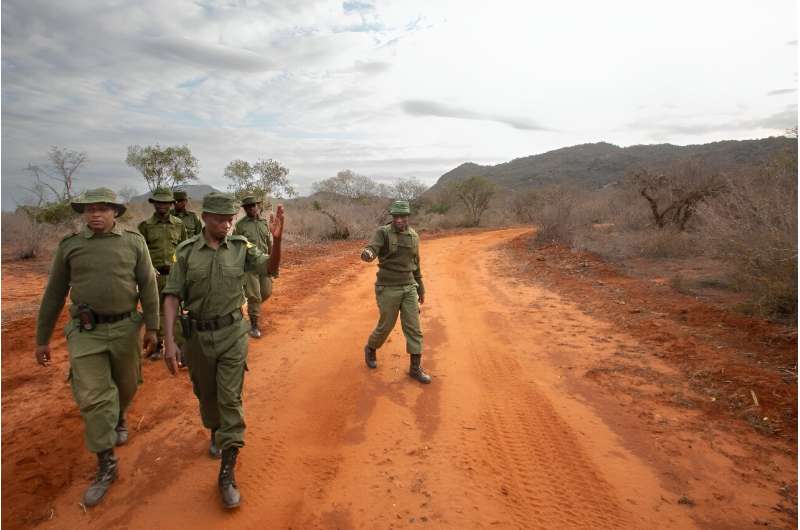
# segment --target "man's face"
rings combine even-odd
[[[175,211],[180,213],[185,211],[187,205],[188,199],[180,199],[182,200],[177,200],[174,204],[174,209]]]
[[[206,229],[211,237],[217,240],[222,240],[229,232],[233,224],[234,215],[215,214],[204,212],[202,216]]]
[[[247,216],[251,218],[255,218],[258,214],[258,210],[259,206],[258,204],[249,204],[244,206],[244,209]]]
[[[113,227],[116,214],[116,209],[111,205],[104,203],[97,203],[85,205],[83,214],[83,218],[90,230],[97,233],[108,232]]]
[[[399,231],[404,231],[408,226],[408,215],[393,215],[392,225]]]
[[[168,213],[173,204],[172,202],[153,202],[154,209],[158,216],[165,217]]]

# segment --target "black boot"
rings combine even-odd
[[[222,458],[218,482],[221,497],[225,507],[230,509],[238,507],[241,499],[235,479],[234,470],[239,449],[233,446],[222,451],[221,459]]]
[[[113,452],[113,448],[97,453],[98,463],[98,468],[96,477],[84,494],[83,499],[84,506],[89,507],[97,505],[100,502],[112,483],[117,477],[117,460]]]
[[[421,354],[410,354],[410,363],[409,376],[418,381],[425,384],[429,384],[431,381],[431,377],[426,373],[424,371],[421,365]]]
[[[164,349],[164,344],[163,339],[159,339],[156,348],[149,354],[148,359],[154,361],[161,359],[163,355]]]
[[[118,423],[115,429],[116,433],[116,440],[115,445],[118,446],[124,445],[128,440],[128,436],[129,434],[125,417],[121,414],[119,418]]]
[[[376,349],[372,348],[367,345],[364,348],[365,357],[365,361],[368,367],[372,369],[377,368],[377,364]]]
[[[217,446],[215,442],[215,437],[216,429],[212,429],[210,437],[209,454],[212,458],[220,458],[221,452]]]
[[[258,320],[259,322],[259,317],[254,315],[249,315],[250,322],[251,324],[251,328],[249,332],[250,336],[254,338],[261,338],[262,335],[260,330]]]

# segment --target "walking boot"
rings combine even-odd
[[[222,500],[226,508],[231,509],[239,506],[241,498],[235,479],[234,470],[238,453],[238,448],[233,447],[222,450],[221,459],[222,459],[218,481],[219,488]]]
[[[254,338],[261,338],[262,335],[260,330],[258,321],[259,317],[254,315],[250,315],[249,318],[250,318],[251,328],[249,332],[250,336]]]
[[[421,354],[410,354],[410,363],[409,376],[418,381],[424,384],[429,384],[431,381],[431,377],[426,373],[424,371],[421,365]]]
[[[364,348],[365,357],[365,361],[368,367],[372,369],[377,368],[377,364],[376,349],[372,348],[367,345]]]
[[[163,339],[159,339],[156,348],[149,354],[148,359],[152,361],[156,361],[162,358],[163,353],[164,349],[164,344]]]
[[[115,429],[116,433],[116,440],[115,445],[120,446],[126,444],[128,440],[129,433],[125,417],[121,414],[119,418],[118,423]]]
[[[97,453],[98,463],[98,468],[96,477],[84,494],[83,499],[84,506],[89,507],[95,506],[100,502],[112,483],[117,477],[117,460],[113,452],[113,448]]]
[[[215,441],[215,437],[216,429],[212,429],[210,437],[209,454],[212,458],[220,458],[221,452],[217,446]]]

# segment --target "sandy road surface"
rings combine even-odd
[[[244,498],[241,509],[229,514],[220,507],[215,480],[219,464],[205,456],[206,440],[186,376],[169,380],[160,364],[146,366],[146,381],[130,414],[131,442],[117,451],[121,460],[120,477],[102,505],[85,514],[77,503],[95,464],[76,441],[81,426],[61,382],[48,382],[64,403],[58,423],[64,435],[39,452],[45,458],[58,450],[63,457],[50,465],[69,477],[54,499],[40,499],[46,514],[40,525],[49,528],[212,528],[378,528],[426,526],[436,528],[694,528],[691,508],[677,502],[679,493],[664,484],[665,465],[647,461],[632,418],[619,418],[628,428],[617,425],[571,382],[569,372],[612,355],[615,350],[635,347],[635,341],[550,291],[499,273],[506,255],[500,248],[525,230],[514,229],[454,236],[424,242],[422,256],[429,302],[421,309],[425,341],[424,364],[435,379],[426,387],[407,378],[407,357],[399,328],[379,354],[379,369],[371,372],[364,366],[361,349],[377,315],[372,288],[375,268],[348,258],[323,260],[315,265],[325,281],[310,281],[300,269],[283,275],[269,304],[270,324],[264,339],[252,342],[244,395],[248,428],[236,475]],[[753,520],[740,499],[729,497],[729,512],[719,514],[713,527]],[[728,465],[713,454],[694,457],[699,476],[708,477]],[[8,440],[4,431],[4,491],[11,484],[6,472]]]

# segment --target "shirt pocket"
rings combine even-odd
[[[224,288],[228,291],[237,289],[241,290],[243,281],[244,271],[242,267],[230,266],[222,266],[221,271]]]
[[[196,283],[206,278],[209,274],[207,270],[203,268],[188,268],[186,276],[187,282],[192,283]]]

